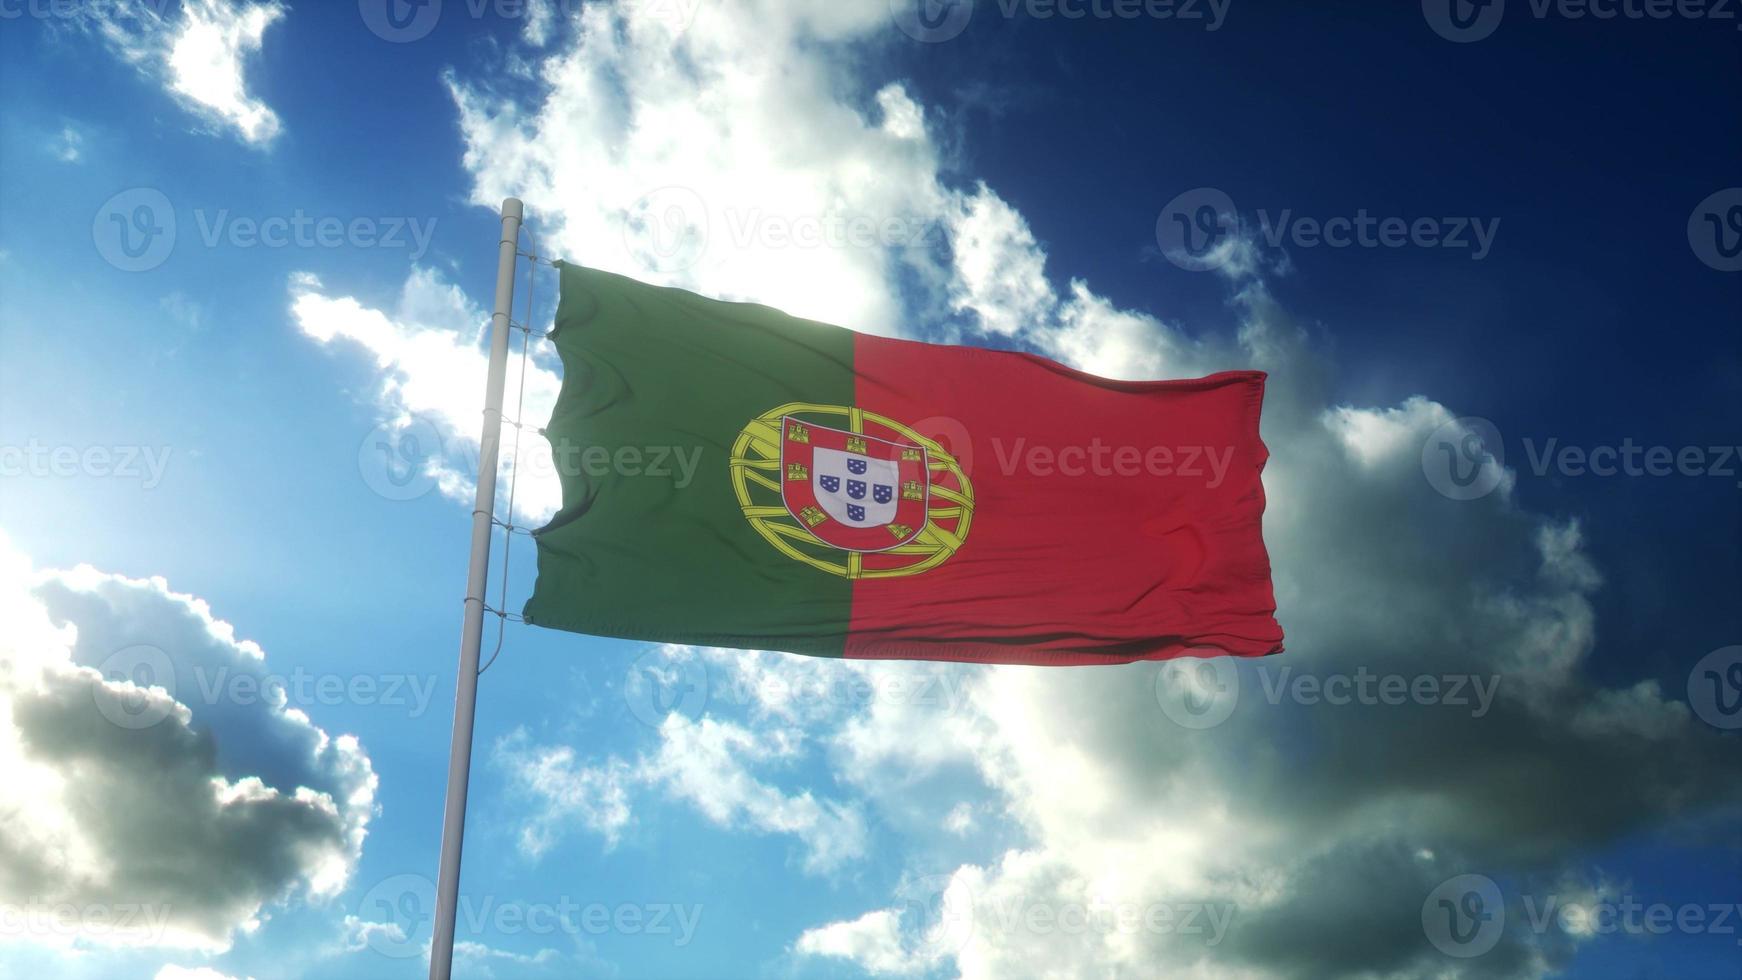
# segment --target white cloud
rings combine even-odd
[[[806,955],[845,959],[856,963],[874,976],[900,976],[916,974],[929,969],[938,959],[904,945],[901,935],[901,920],[899,910],[879,909],[866,913],[857,919],[837,922],[805,931],[795,943],[795,950]]]
[[[343,951],[354,953],[370,950],[378,942],[384,944],[386,948],[400,949],[410,940],[401,923],[366,920],[354,915],[346,915],[340,923]]]
[[[9,628],[0,645],[0,800],[8,829],[0,844],[0,899],[11,907],[55,909],[26,937],[45,945],[95,944],[226,949],[235,931],[257,927],[267,907],[295,897],[330,898],[347,886],[374,812],[376,780],[368,757],[353,737],[330,735],[280,698],[207,696],[217,678],[263,675],[265,654],[194,597],[173,592],[162,579],[127,579],[84,566],[68,571],[36,571],[0,538],[0,618]]]
[[[498,742],[495,761],[507,771],[517,790],[540,803],[540,809],[522,824],[520,839],[521,851],[535,858],[543,855],[576,823],[603,836],[609,846],[614,845],[630,818],[628,785],[634,776],[627,765],[616,759],[598,767],[582,766],[572,749],[565,746],[534,746],[525,730],[518,730]]]
[[[555,0],[528,0],[525,9],[524,39],[528,45],[535,48],[544,46],[550,39],[557,12]]]
[[[182,0],[179,18],[166,17],[155,4],[113,3],[81,5],[81,14],[121,58],[162,83],[173,96],[201,116],[235,132],[245,143],[267,145],[281,129],[277,114],[249,90],[244,72],[247,59],[261,50],[266,30],[286,14],[288,9],[277,2],[251,3],[238,0]]]
[[[611,846],[631,820],[629,789],[650,787],[672,801],[686,803],[718,827],[755,833],[791,835],[805,847],[801,866],[813,873],[828,873],[864,856],[867,830],[862,815],[855,807],[815,797],[808,789],[791,794],[758,777],[752,769],[779,769],[802,755],[802,740],[796,730],[764,727],[755,730],[705,717],[695,721],[673,712],[660,724],[658,748],[631,762],[613,756],[597,766],[583,765],[569,746],[535,746],[523,730],[513,733],[497,744],[496,761],[508,774],[518,793],[538,803],[538,809],[521,824],[520,848],[531,857],[540,857],[563,835],[581,826],[602,835]]]
[[[426,461],[440,489],[451,498],[468,504],[473,500],[488,357],[484,341],[490,317],[432,269],[414,268],[406,281],[393,311],[373,309],[353,298],[328,294],[318,279],[302,273],[292,278],[290,311],[301,332],[322,345],[360,349],[368,355],[383,378],[377,404],[394,425],[409,426],[418,420],[436,428],[445,446]],[[504,426],[500,473],[506,474],[519,462],[515,509],[523,517],[540,523],[557,511],[561,493],[549,444],[537,431],[522,431],[517,461],[513,428]],[[524,389],[524,419],[534,428],[549,417],[560,382],[556,374],[536,358],[529,360],[523,383],[518,338],[511,341],[507,373],[505,412],[512,419]],[[506,502],[508,484],[503,480],[498,496]]]
[[[458,972],[463,970],[466,975],[485,979],[505,976],[520,980],[541,976],[568,977],[577,975],[575,965],[570,957],[555,949],[543,947],[534,953],[528,954],[496,948],[479,942],[461,941],[455,943],[454,954]],[[601,975],[598,968],[604,965],[596,961],[585,964],[589,975]]]
[[[161,968],[154,976],[153,980],[245,980],[221,973],[208,967],[191,968],[170,964]]]
[[[968,803],[961,803],[952,808],[944,819],[944,827],[953,834],[965,835],[974,829],[976,821],[973,808]]]
[[[49,142],[49,151],[58,160],[64,163],[76,163],[82,158],[83,134],[71,125],[66,125]]]
[[[983,185],[953,215],[950,240],[955,259],[951,301],[954,308],[973,312],[987,331],[1009,337],[1029,332],[1050,318],[1058,304],[1044,273],[1044,258],[1023,216]]]
[[[943,214],[946,196],[937,183],[938,153],[924,135],[921,111],[898,84],[885,85],[862,112],[836,97],[848,79],[825,59],[805,52],[810,43],[888,26],[888,10],[882,3],[758,2],[704,6],[690,22],[672,17],[671,2],[585,5],[564,53],[542,62],[540,78],[547,91],[532,112],[480,85],[450,80],[467,144],[465,163],[477,176],[472,199],[493,207],[509,194],[525,198],[548,247],[574,262],[729,299],[756,299],[801,316],[824,317],[874,332],[898,332],[904,312],[887,287],[891,277],[923,253]],[[913,244],[897,248],[794,244],[855,234]]]
[[[713,822],[726,828],[743,827],[759,832],[789,834],[798,837],[807,848],[803,867],[812,872],[828,872],[865,855],[866,826],[855,807],[813,797],[809,789],[790,795],[752,775],[749,766],[795,760],[799,754],[798,733],[782,729],[754,730],[709,718],[693,721],[673,712],[660,726],[661,744],[657,754],[642,764],[646,778],[659,783],[670,797],[690,803]]]

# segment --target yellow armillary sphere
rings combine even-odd
[[[730,460],[731,482],[746,521],[770,544],[785,555],[823,571],[850,579],[893,578],[921,573],[941,565],[961,548],[969,535],[974,509],[973,485],[954,456],[938,442],[893,419],[858,408],[795,402],[774,407],[747,423],[735,441]]]

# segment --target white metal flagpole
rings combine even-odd
[[[502,204],[498,272],[491,329],[486,392],[472,523],[471,548],[456,693],[429,975],[430,980],[451,980],[459,884],[490,550],[491,544],[514,276],[524,209],[521,200],[509,197]]]

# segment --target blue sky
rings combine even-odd
[[[1248,366],[1271,371],[1267,527],[1289,654],[1221,676],[1226,720],[1195,729],[1170,710],[1174,676],[1149,664],[1089,671],[850,664],[608,641],[514,627],[482,686],[461,930],[465,976],[1736,976],[1736,924],[1636,935],[1570,916],[1533,929],[1534,909],[1735,908],[1738,876],[1736,715],[1689,696],[1742,657],[1738,271],[1735,20],[1591,16],[1515,1],[1461,34],[1434,1],[1346,14],[1285,5],[973,3],[916,22],[901,3],[667,1],[427,6],[400,31],[372,4],[0,4],[0,530],[9,673],[0,677],[0,808],[19,815],[19,848],[0,848],[3,972],[165,977],[420,977],[445,767],[485,325],[501,197],[526,199],[529,248],[615,271],[887,334],[1033,350],[1109,376],[1177,378]],[[1287,685],[1366,675],[1496,682],[1493,703],[1326,704]],[[1503,928],[1463,945],[1425,925],[1440,887],[1478,875],[1504,899]],[[1563,456],[1633,446],[1689,458],[1667,475],[1594,475]],[[1097,908],[1229,919],[1225,932],[1056,925]],[[1315,229],[1364,216],[1430,232],[1397,245],[1327,247]],[[523,520],[550,513],[554,491],[530,433],[520,463]],[[547,410],[559,368],[535,343],[526,418]],[[1484,434],[1473,500],[1444,468],[1471,432]],[[1215,222],[1205,263],[1171,232],[1208,202]],[[99,911],[161,910],[164,926],[117,936]],[[531,547],[517,539],[509,605],[531,589]],[[78,908],[71,924],[17,926],[44,903]],[[534,278],[535,323],[551,315],[555,278]],[[281,677],[283,704],[235,678]]]

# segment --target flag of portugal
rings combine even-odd
[[[565,264],[553,339],[565,374],[547,434],[562,482],[563,507],[536,536],[540,575],[524,615],[530,624],[612,637],[835,656],[1068,665],[1225,654],[1258,657],[1282,650],[1261,523],[1265,499],[1261,473],[1268,454],[1258,434],[1265,375],[1239,370],[1193,380],[1130,382],[1098,378],[1031,354],[883,338]]]

